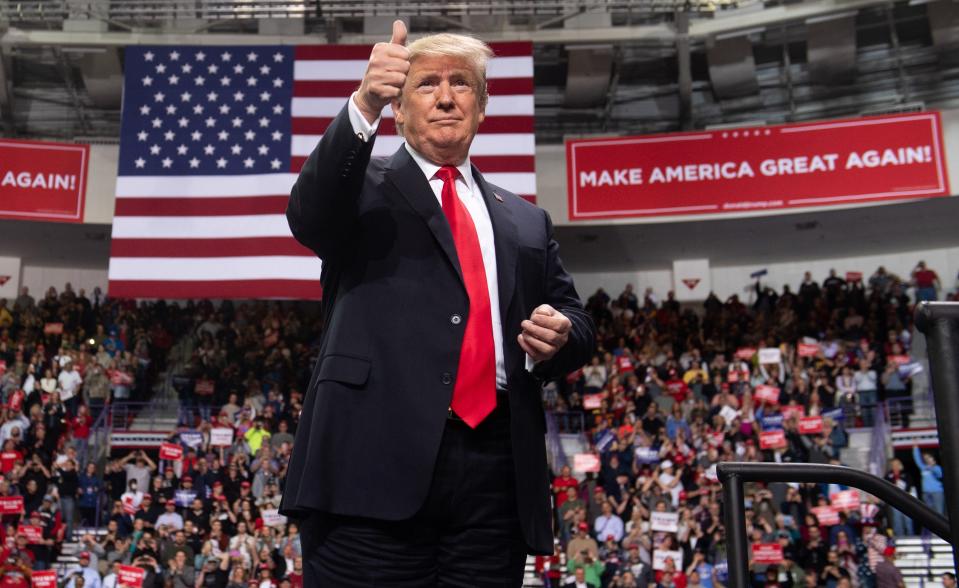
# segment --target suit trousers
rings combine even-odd
[[[523,538],[517,513],[514,467],[511,448],[508,396],[498,393],[496,409],[473,430],[455,416],[447,420],[427,497],[421,509],[409,520],[390,521],[317,512],[306,519],[301,529],[304,565],[304,586],[308,588],[374,587],[407,588],[459,587],[466,588],[517,588],[521,586],[528,549]]]

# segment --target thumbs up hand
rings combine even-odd
[[[380,42],[373,47],[366,72],[355,99],[357,105],[368,122],[372,123],[379,117],[382,110],[391,100],[400,96],[410,68],[409,51],[406,47],[407,33],[406,25],[400,19],[393,22],[392,36],[390,42]]]

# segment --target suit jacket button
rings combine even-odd
[[[441,377],[441,380],[444,385],[449,385],[453,382],[452,374],[448,372],[444,372]]]
[[[462,321],[462,317],[458,314],[453,314],[450,318],[450,322],[454,325],[459,325]]]

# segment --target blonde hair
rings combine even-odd
[[[407,47],[409,51],[409,59],[411,63],[419,57],[425,56],[440,57],[452,57],[462,59],[468,63],[477,81],[479,94],[478,100],[481,109],[485,109],[489,97],[486,72],[489,59],[494,55],[492,49],[484,42],[471,36],[448,33],[440,33],[420,38],[410,43]],[[397,124],[397,132],[402,136],[402,125]]]

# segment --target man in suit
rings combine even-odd
[[[391,41],[374,46],[362,84],[327,129],[292,189],[287,215],[293,235],[322,259],[325,325],[320,351],[297,431],[280,512],[300,519],[307,586],[520,586],[527,553],[552,554],[553,543],[540,382],[583,366],[592,351],[595,329],[560,261],[548,214],[487,180],[469,161],[469,148],[487,104],[486,64],[492,51],[476,38],[445,34],[426,37],[406,46],[406,26],[396,20]],[[405,143],[389,158],[371,158],[382,109],[390,103]]]

